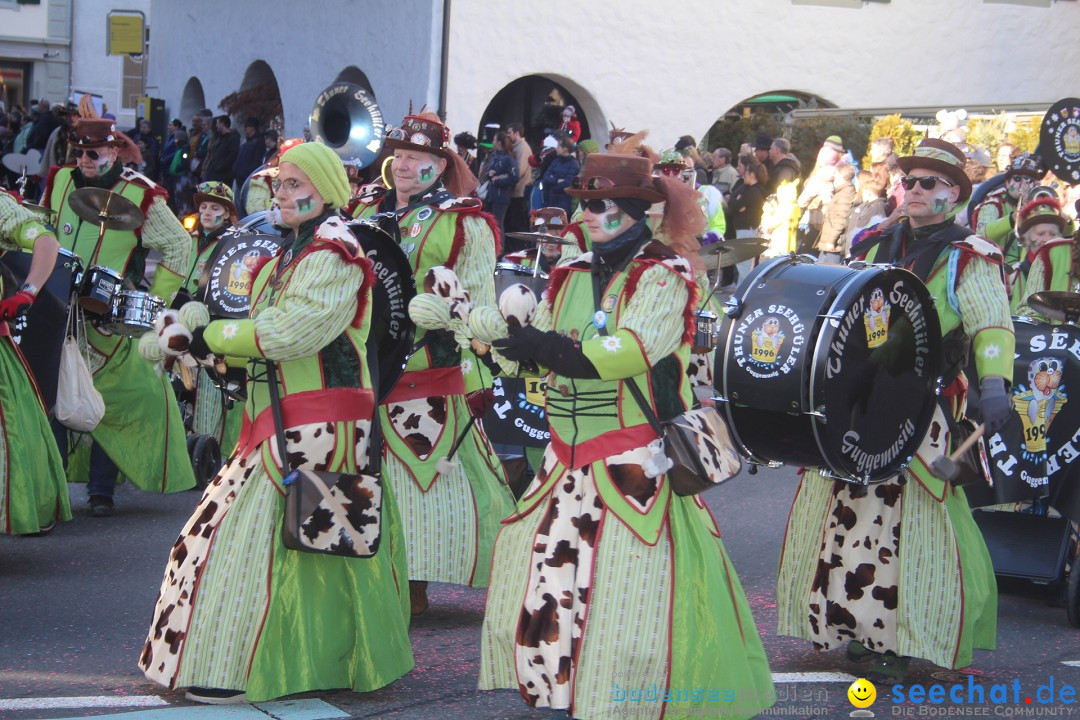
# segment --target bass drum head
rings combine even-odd
[[[377,394],[380,401],[387,397],[402,374],[411,352],[416,327],[408,316],[408,304],[416,294],[412,267],[407,256],[396,239],[397,225],[393,218],[377,219],[352,221],[348,225],[358,239],[373,267],[375,282],[372,288],[372,312],[369,345],[378,351],[373,354],[369,353],[369,363],[373,380],[377,382]]]
[[[279,235],[258,233],[241,229],[231,229],[220,237],[214,250],[203,269],[196,292],[196,298],[207,305],[212,318],[247,318],[250,312],[251,291],[254,280],[253,269],[276,254],[281,246],[281,239]]]
[[[839,477],[875,483],[895,476],[915,453],[924,438],[933,415],[942,362],[941,330],[933,299],[923,283],[913,273],[897,268],[874,267],[859,271],[835,298],[818,337],[810,391],[814,404],[823,417],[814,416],[813,429],[828,468]]]

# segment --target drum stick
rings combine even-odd
[[[980,423],[978,427],[956,448],[950,456],[950,459],[954,461],[961,457],[981,438],[985,431],[985,423]]]
[[[959,473],[958,460],[981,438],[985,431],[985,424],[981,424],[948,456],[943,455],[933,460],[929,470],[939,479],[950,482],[954,481]]]

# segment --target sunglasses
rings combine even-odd
[[[933,189],[935,185],[939,182],[949,187],[955,186],[956,184],[944,178],[936,176],[928,176],[920,177],[906,176],[900,182],[905,190],[912,190],[917,183],[923,190],[928,191]]]
[[[76,159],[81,158],[85,154],[91,160],[95,161],[100,158],[100,153],[94,150],[85,150],[76,148],[71,152]]]
[[[428,136],[420,132],[413,133],[410,135],[408,131],[402,128],[395,128],[386,133],[387,138],[399,141],[404,141],[423,146],[430,146],[433,142]]]
[[[594,199],[590,200],[586,200],[582,204],[583,209],[596,215],[603,214],[610,211],[615,207],[615,203],[609,199]]]

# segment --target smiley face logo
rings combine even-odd
[[[857,708],[866,708],[873,704],[876,698],[876,687],[866,679],[860,678],[850,685],[847,692],[848,698],[852,705]]]

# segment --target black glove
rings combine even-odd
[[[1012,398],[1005,390],[1004,379],[999,377],[991,377],[980,380],[980,399],[979,403],[982,421],[986,427],[985,433],[988,437],[1004,427],[1013,414]]]
[[[552,371],[561,376],[571,378],[599,378],[599,374],[591,362],[582,352],[580,343],[554,331],[542,332],[530,326],[520,328],[514,327],[509,328],[509,337],[495,340],[493,346],[507,359],[523,363],[533,362]]]
[[[203,362],[207,361],[214,353],[209,347],[204,338],[205,325],[192,331],[192,338],[189,345],[189,354],[198,361]]]

